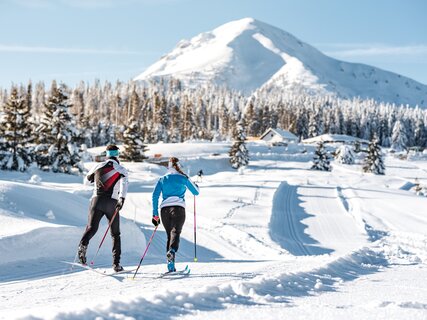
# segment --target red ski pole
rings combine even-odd
[[[100,243],[96,253],[92,260],[91,260],[90,264],[93,265],[94,263],[94,261],[97,256],[102,245],[109,230],[116,216],[119,211],[120,210],[116,209],[111,220],[110,221],[103,237]]]
[[[132,279],[135,279],[135,277],[139,269],[146,254],[151,243],[153,239],[155,234],[158,227],[158,225],[157,225],[154,230],[151,236],[144,252],[141,258],[138,266]]]

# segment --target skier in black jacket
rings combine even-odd
[[[92,168],[87,175],[86,178],[90,183],[94,183],[94,191],[89,210],[88,223],[85,231],[81,239],[78,250],[78,256],[80,264],[86,264],[86,252],[90,240],[97,232],[101,218],[105,215],[110,222],[115,212],[120,210],[123,206],[127,191],[128,185],[128,173],[126,169],[120,165],[118,158],[119,154],[119,148],[115,145],[108,145],[106,149],[107,159],[101,163]],[[117,272],[124,270],[120,263],[121,250],[120,227],[120,221],[118,212],[111,225],[111,234],[113,241],[113,247],[112,251],[113,257],[113,270]]]

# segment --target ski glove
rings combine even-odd
[[[125,198],[121,197],[120,198],[117,203],[116,206],[116,210],[120,211],[122,208],[124,204]]]
[[[160,225],[160,220],[159,216],[155,215],[153,215],[152,222],[155,227],[158,227],[156,226]]]

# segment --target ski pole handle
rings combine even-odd
[[[144,252],[141,258],[138,266],[134,274],[133,279],[135,279],[135,277],[139,269],[146,254],[151,243],[153,239],[155,234],[158,227],[158,225],[157,225],[154,230],[151,236]]]

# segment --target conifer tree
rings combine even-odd
[[[369,146],[368,147],[368,154],[365,160],[363,168],[363,171],[369,173],[373,173],[378,175],[382,175],[385,173],[385,169],[381,148],[379,145],[378,140],[374,137],[370,142]]]
[[[337,149],[335,158],[339,163],[346,164],[354,164],[355,160],[355,156],[353,151],[350,147],[346,145],[342,145]]]
[[[224,100],[220,107],[219,114],[219,132],[222,138],[226,138],[227,136],[228,130],[230,126],[229,125],[230,116],[227,108],[224,102]]]
[[[297,136],[301,139],[304,139],[308,137],[308,127],[307,110],[304,108],[299,108],[297,112],[298,112],[296,117],[295,128],[295,132]]]
[[[82,173],[83,169],[79,153],[79,149],[76,142],[81,138],[74,119],[70,113],[69,109],[71,106],[68,102],[68,98],[64,84],[57,88],[56,82],[53,82],[49,98],[45,104],[45,113],[42,119],[41,124],[37,129],[39,136],[39,143],[36,148],[36,159],[39,166],[44,170],[52,170],[53,172],[70,173],[77,171]]]
[[[426,127],[423,120],[419,115],[416,119],[415,123],[414,136],[414,140],[415,146],[422,147],[427,147],[427,132]]]
[[[313,161],[313,165],[312,165],[311,169],[315,170],[326,171],[331,171],[332,169],[330,163],[330,157],[324,146],[323,142],[322,141],[318,143],[318,144]]]
[[[192,103],[186,95],[183,107],[183,130],[182,135],[184,140],[197,138],[196,137],[196,128],[195,124],[194,115],[193,105]]]
[[[257,117],[256,110],[254,105],[252,99],[251,99],[246,107],[245,112],[244,118],[247,125],[248,135],[251,136],[255,136],[259,133],[260,129],[260,125],[259,121]]]
[[[402,122],[399,119],[395,124],[393,128],[391,140],[392,140],[392,149],[393,149],[398,152],[403,151],[407,148],[408,140],[406,129]]]
[[[138,128],[138,123],[135,118],[132,117],[129,124],[123,134],[124,142],[124,147],[125,149],[122,155],[122,158],[127,161],[137,162],[141,162],[146,158],[145,153],[147,150],[147,146],[143,144],[143,139],[140,134],[140,130]]]
[[[308,128],[308,136],[309,138],[316,137],[318,132],[318,126],[315,114],[312,111],[310,114]]]
[[[246,138],[245,131],[245,123],[242,118],[237,125],[234,135],[234,142],[229,152],[231,166],[235,169],[246,166],[249,162],[249,153],[245,143]]]
[[[29,121],[30,115],[30,103],[28,103],[27,97],[24,98],[18,94],[18,90],[14,87],[9,98],[3,109],[4,114],[0,118],[0,168],[3,169],[21,171],[25,171],[33,161],[32,156],[32,150],[28,144],[32,141],[31,132],[31,125]]]
[[[170,138],[170,141],[174,143],[182,142],[182,137],[181,133],[182,129],[182,125],[179,107],[177,104],[174,104],[171,109],[171,117],[170,121],[171,125],[169,134]]]

